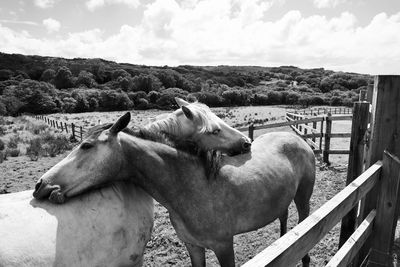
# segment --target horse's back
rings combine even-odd
[[[153,200],[144,192],[129,185],[119,185],[94,191],[72,199],[63,205],[55,205],[45,201],[38,201],[32,198],[32,191],[26,191],[10,194],[0,195],[0,266],[110,266],[141,265],[145,245],[150,237],[153,220]],[[129,190],[131,195],[125,194],[124,190]]]

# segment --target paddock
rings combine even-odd
[[[180,243],[168,221],[168,217],[165,211],[158,205],[156,205],[155,225],[152,237],[146,248],[145,261],[145,266],[159,266],[186,265],[190,262],[182,243]],[[249,260],[264,249],[279,237],[279,226],[277,222],[274,223],[261,229],[250,233],[237,236],[235,240],[236,261],[239,266]],[[325,202],[330,199],[344,187],[346,183],[346,170],[333,167],[327,167],[319,164],[317,172],[317,180],[316,189],[318,186],[321,190],[315,191],[312,200],[312,211],[316,210]],[[322,266],[328,263],[337,250],[337,245],[339,241],[339,232],[340,225],[337,224],[311,251],[312,266]],[[214,257],[211,253],[207,253],[207,260],[208,266],[218,266]],[[289,228],[293,227],[296,223],[295,213],[291,206],[290,215],[291,219],[289,223]],[[32,188],[35,181],[32,180],[30,185],[23,185]],[[44,164],[47,159],[41,159],[39,163]],[[55,165],[50,162],[46,162],[48,167]],[[0,170],[4,174],[6,170],[1,169],[2,165],[0,163]],[[20,183],[19,179],[15,179],[13,183]],[[17,167],[21,169],[27,166],[26,165]],[[383,156],[383,151],[378,155]],[[387,76],[381,76],[384,80]],[[393,106],[390,108],[396,110]],[[56,158],[53,162],[57,162]],[[38,172],[42,172],[41,168]]]

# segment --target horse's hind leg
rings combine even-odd
[[[217,257],[221,267],[235,267],[235,263],[233,245],[233,237],[230,242],[226,242],[219,244],[214,248],[213,249]]]
[[[315,167],[314,165],[314,169],[309,172],[302,180],[296,193],[294,200],[298,211],[299,219],[299,223],[305,219],[306,218],[307,218],[310,212],[310,200],[313,190],[315,179]],[[310,262],[310,258],[308,254],[306,254],[302,259],[303,267],[308,267]]]
[[[286,234],[287,230],[287,225],[288,213],[288,209],[286,209],[286,210],[283,215],[282,214],[279,218],[280,222],[280,236],[284,236],[282,235]]]
[[[192,267],[204,267],[206,266],[205,253],[205,249],[201,247],[187,243],[185,243],[185,244],[190,256]]]

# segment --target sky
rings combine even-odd
[[[370,74],[400,74],[400,0],[0,0],[0,52],[72,58],[102,58],[122,63],[164,66],[191,65],[238,65],[271,66],[291,65],[303,68],[318,68]]]

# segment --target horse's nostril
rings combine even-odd
[[[250,142],[246,142],[242,144],[243,149],[249,149],[251,147],[251,143]]]
[[[42,182],[41,178],[36,184],[35,187],[35,191],[38,191],[40,189]]]

